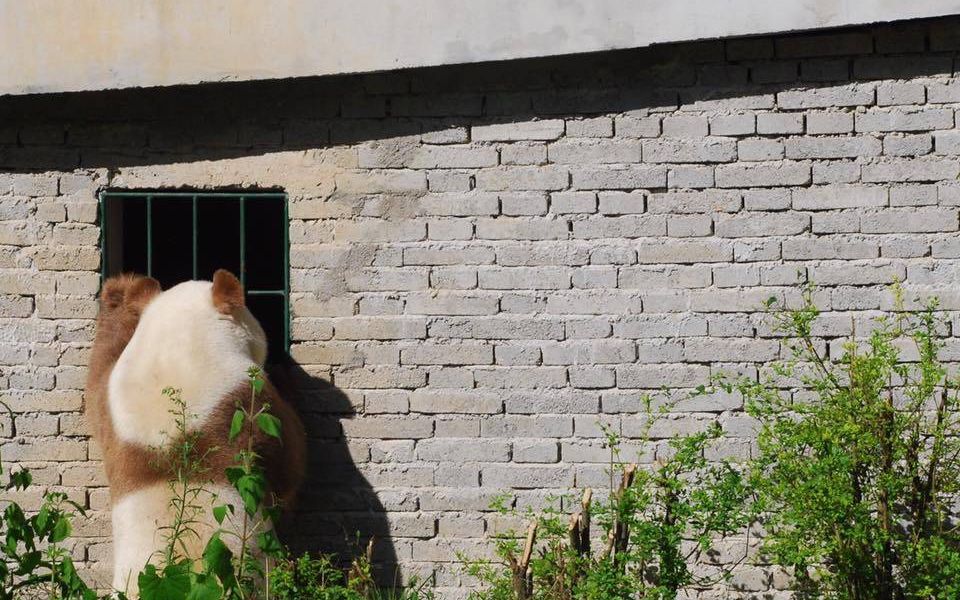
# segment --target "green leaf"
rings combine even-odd
[[[213,507],[213,515],[218,524],[222,525],[225,518],[228,510],[226,505],[221,505]]]
[[[279,439],[281,436],[281,421],[276,417],[268,413],[262,413],[256,416],[256,422],[260,430],[273,437]]]
[[[233,441],[241,432],[245,419],[245,413],[238,408],[233,415],[229,432],[229,441]]]
[[[39,551],[24,552],[20,557],[19,565],[15,573],[18,575],[25,575],[35,570],[40,563],[42,558],[42,553]]]
[[[266,493],[266,484],[262,475],[258,474],[245,474],[236,481],[235,486],[243,501],[246,512],[250,515],[255,514],[261,504]]]
[[[203,563],[205,572],[211,574],[216,575],[225,586],[231,585],[234,580],[234,575],[232,559],[233,555],[230,550],[222,540],[219,533],[215,533],[208,542],[203,553]]]
[[[259,376],[252,380],[252,386],[255,394],[259,394],[263,389],[265,384],[265,380]]]
[[[281,543],[274,530],[271,529],[260,533],[257,539],[258,543],[258,547],[261,551],[270,556],[279,556],[283,550]]]
[[[10,480],[5,489],[18,489],[23,490],[29,487],[32,483],[32,476],[29,470],[25,469],[10,474]]]
[[[186,596],[186,600],[220,600],[224,597],[223,590],[219,583],[212,577],[200,574],[196,576]]]
[[[188,561],[168,565],[158,574],[156,567],[148,564],[138,576],[138,582],[141,600],[186,600],[191,586],[191,577],[190,564]]]
[[[58,543],[63,541],[68,538],[72,530],[71,524],[69,518],[64,515],[60,515],[56,521],[48,540],[53,543]]]

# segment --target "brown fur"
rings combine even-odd
[[[120,442],[114,433],[107,402],[107,382],[114,366],[133,335],[143,309],[152,298],[160,292],[160,284],[154,279],[139,275],[124,274],[106,279],[101,291],[96,333],[88,370],[85,398],[85,415],[93,436],[103,450],[105,467],[114,498],[118,498],[127,491],[148,483],[162,480],[162,475],[149,466],[154,463],[153,454],[147,449]]]
[[[230,314],[239,309],[245,305],[243,288],[240,282],[233,274],[223,269],[219,269],[214,273],[212,290],[214,306],[223,314]]]
[[[113,429],[107,399],[107,385],[112,369],[133,335],[143,310],[152,298],[161,292],[159,282],[146,276],[125,274],[107,279],[101,292],[100,311],[87,379],[85,415],[94,437],[102,447],[105,467],[114,501],[137,489],[169,479],[170,474],[163,466],[163,457],[155,450],[119,440]],[[282,506],[289,506],[303,478],[306,456],[303,426],[292,407],[281,398],[269,380],[255,402],[255,411],[268,402],[272,413],[280,419],[282,426],[282,442],[257,431],[254,440],[254,449],[260,456],[272,490]],[[218,408],[203,426],[198,442],[200,454],[205,456],[206,474],[211,481],[224,482],[224,469],[233,463],[238,449],[246,446],[247,438],[245,432],[229,445],[228,436],[231,419],[238,401],[248,406],[250,395],[250,387],[243,384],[225,397]],[[243,306],[243,293],[241,287],[238,305],[235,291],[240,282],[228,271],[218,271],[215,280],[215,303],[219,292],[221,305],[230,307],[230,311]],[[217,279],[221,286],[217,293]]]

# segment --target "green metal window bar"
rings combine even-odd
[[[283,192],[173,191],[147,191],[111,190],[100,193],[101,254],[102,258],[101,279],[123,272],[141,272],[159,279],[165,288],[188,279],[210,278],[213,268],[227,268],[237,273],[244,286],[251,309],[264,326],[269,338],[272,362],[288,354],[290,343],[289,287],[289,242],[287,196]],[[203,246],[216,248],[226,264],[201,264],[212,258],[205,255]],[[223,226],[206,227],[201,216],[227,223]],[[189,268],[185,263],[185,246],[189,246]],[[189,241],[183,240],[185,230],[189,232]],[[163,260],[180,262],[160,265]],[[247,238],[255,235],[253,243]]]

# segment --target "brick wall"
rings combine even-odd
[[[509,490],[518,506],[536,506],[572,485],[606,486],[599,420],[630,438],[638,433],[640,394],[664,386],[675,396],[721,370],[757,376],[782,350],[758,308],[770,296],[795,301],[797,282],[816,281],[825,339],[842,336],[892,302],[885,285],[900,278],[911,292],[938,295],[947,311],[960,311],[958,226],[960,133],[956,129],[958,22],[944,19],[880,28],[667,46],[647,50],[348,77],[0,99],[0,389],[18,417],[15,439],[4,428],[3,459],[32,466],[37,482],[64,490],[92,512],[78,524],[76,553],[98,576],[110,563],[108,497],[95,446],[88,443],[80,415],[84,369],[93,332],[99,261],[96,192],[105,187],[281,187],[289,192],[293,354],[306,386],[298,401],[312,439],[311,481],[288,537],[299,547],[334,549],[354,530],[390,537],[378,547],[381,561],[402,564],[405,573],[433,573],[446,598],[464,597],[454,552],[480,553],[485,535],[509,525],[486,510],[494,495]],[[664,437],[719,421],[729,434],[716,455],[748,457],[752,430],[736,397],[720,396],[682,403],[657,434]],[[760,564],[739,568],[732,584],[748,591],[782,587],[785,580]],[[663,443],[640,449],[642,461],[654,461]],[[35,507],[36,491],[22,501]]]

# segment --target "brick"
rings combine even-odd
[[[855,54],[868,54],[873,52],[873,40],[869,33],[854,32],[852,33],[829,33],[786,37],[775,40],[776,53],[778,57],[808,57],[835,56]]]
[[[472,127],[472,140],[477,141],[555,140],[564,134],[564,121],[559,119],[551,119],[549,120],[533,121],[484,125]]]
[[[676,116],[672,117],[665,117],[662,121],[662,133],[663,137],[687,137],[694,138],[703,137],[708,135],[708,121],[705,117],[689,116]]]
[[[711,272],[709,268],[701,266],[688,267],[674,266],[659,266],[655,267],[640,266],[621,268],[617,287],[629,289],[658,290],[673,288],[702,288],[711,285]]]
[[[845,238],[837,239],[822,236],[814,238],[797,238],[784,240],[782,244],[783,260],[847,259],[866,259],[877,258],[879,253],[876,242],[850,240]]]
[[[602,217],[585,220],[573,221],[573,237],[580,239],[617,238],[630,238],[666,235],[666,218],[661,215],[629,215],[616,217]]]
[[[620,388],[631,389],[691,388],[701,385],[709,379],[709,368],[699,365],[631,365],[616,367],[617,384]]]
[[[433,432],[433,418],[405,416],[401,417],[383,416],[367,417],[344,420],[342,424],[345,436],[349,438],[370,438],[387,440],[392,439],[417,439],[430,437]]]
[[[581,167],[573,168],[573,188],[579,190],[633,189],[642,188],[666,188],[667,171],[665,167],[650,165],[634,165],[632,166]]]
[[[790,113],[762,113],[757,115],[757,132],[760,134],[790,134],[803,133],[804,127],[804,119],[802,114]]]
[[[641,146],[639,142],[623,140],[584,141],[578,140],[565,140],[548,145],[548,158],[550,162],[561,164],[577,164],[638,163],[641,159]]]
[[[564,330],[563,322],[544,319],[500,316],[502,317],[482,317],[468,318],[450,317],[438,318],[432,321],[428,329],[431,338],[491,339],[562,339]]]
[[[737,148],[737,152],[739,160],[744,161],[766,161],[782,159],[784,156],[784,142],[780,140],[764,139],[745,139],[739,141]]]
[[[537,240],[566,239],[569,233],[566,221],[560,220],[516,218],[502,218],[498,219],[480,219],[476,225],[476,236],[481,239],[502,240]]]
[[[362,242],[366,243],[375,242],[414,241],[425,239],[426,235],[426,227],[424,223],[412,221],[404,221],[399,223],[378,219],[366,221],[342,221],[337,224],[334,234],[336,240],[346,242]]]
[[[930,153],[933,149],[933,138],[929,135],[925,134],[921,135],[896,135],[892,134],[886,136],[883,142],[884,150],[884,154],[891,156],[921,156]]]
[[[434,248],[418,247],[403,248],[403,265],[446,265],[469,264],[489,264],[494,262],[495,254],[492,248],[480,246],[443,246]]]
[[[537,416],[515,415],[487,417],[481,421],[481,437],[533,438],[537,439],[548,438],[562,438],[571,436],[573,432],[573,420],[567,415],[541,415]]]
[[[479,390],[438,389],[422,388],[413,391],[410,396],[410,410],[416,413],[439,414],[497,414],[502,412],[503,404],[502,398],[496,393]]]
[[[446,344],[442,345],[422,345],[411,348],[403,348],[400,352],[400,363],[407,365],[481,365],[493,363],[493,347],[489,345],[463,344]]]
[[[856,114],[856,131],[860,132],[917,131],[923,131],[941,129],[951,129],[954,125],[954,115],[951,109],[911,109],[905,108]]]
[[[646,246],[638,251],[637,257],[638,263],[647,264],[673,263],[678,264],[704,262],[722,262],[732,260],[733,248],[725,242],[718,240],[691,241],[669,240]]]
[[[488,487],[518,489],[563,488],[567,488],[573,485],[573,470],[566,466],[544,466],[510,465],[508,466],[494,466],[484,467],[482,471],[484,485]]]
[[[588,118],[570,119],[566,121],[566,133],[567,137],[579,137],[594,138],[613,137],[613,120],[608,117],[596,117],[594,118]]]
[[[453,438],[428,439],[417,442],[416,447],[417,460],[453,462],[507,462],[510,457],[510,442],[489,439]]]
[[[709,131],[710,135],[719,136],[734,136],[751,135],[756,132],[756,117],[751,113],[740,113],[742,114],[724,115],[719,115],[711,118],[709,122],[710,127]]]
[[[689,361],[710,363],[720,361],[745,362],[767,362],[775,359],[779,356],[780,343],[772,340],[734,339],[691,338],[684,341],[684,358]]]
[[[559,448],[557,442],[553,441],[529,440],[517,440],[512,445],[512,460],[516,463],[556,463],[559,459]]]
[[[861,219],[861,230],[865,233],[896,233],[900,232],[909,233],[939,232],[954,231],[958,230],[958,214],[956,209],[928,209],[909,210],[903,209],[897,210],[893,209],[879,213],[863,215]]]
[[[930,103],[949,103],[960,102],[960,82],[950,82],[946,83],[936,82],[931,82],[927,84],[927,101]]]
[[[565,241],[549,241],[527,242],[519,241],[515,243],[499,244],[497,250],[497,263],[501,266],[536,266],[540,265],[571,266],[587,265],[588,261],[589,248],[579,245],[573,245]]]
[[[943,154],[956,155],[960,154],[960,135],[956,132],[951,131],[949,132],[936,132],[933,136],[936,154]]]
[[[818,184],[841,183],[853,183],[861,180],[861,164],[851,161],[836,161],[834,162],[816,162],[813,166],[813,183]]]
[[[424,173],[416,171],[390,170],[384,171],[374,171],[368,170],[361,172],[352,172],[342,173],[336,176],[337,189],[343,192],[365,193],[400,192],[409,192],[426,191],[427,187],[426,177]]]
[[[513,389],[520,388],[560,388],[565,387],[567,382],[565,369],[557,367],[504,367],[506,368],[478,369],[474,373],[478,387],[483,388]]]
[[[781,109],[826,108],[856,106],[869,106],[874,104],[875,91],[872,86],[863,84],[846,84],[844,85],[821,87],[796,91],[785,91],[777,93],[777,103]]]
[[[859,136],[855,137],[828,137],[806,138],[792,138],[785,141],[786,157],[793,159],[823,159],[850,158],[876,156],[881,153],[882,145],[880,140],[871,136]]]
[[[601,192],[598,194],[599,202],[599,212],[604,215],[619,215],[639,213],[645,212],[646,203],[644,194],[640,192]]]
[[[550,195],[550,212],[561,214],[587,214],[597,212],[597,195],[593,192],[555,192]]]
[[[849,133],[853,131],[854,127],[854,117],[853,113],[847,112],[825,111],[813,111],[807,114],[806,122],[808,134],[830,134]]]
[[[810,182],[811,173],[809,164],[786,162],[779,163],[745,164],[720,165],[716,172],[717,185],[722,188],[745,187],[769,187],[787,185],[804,185]]]
[[[877,104],[881,106],[919,104],[923,104],[926,99],[926,91],[925,86],[921,83],[892,83],[878,86],[877,91]]]
[[[919,56],[881,56],[858,58],[854,60],[854,76],[859,79],[893,79],[902,77],[905,72],[917,77],[925,75],[931,76],[947,74],[952,74],[952,60],[947,56],[928,54]]]
[[[570,287],[571,275],[568,269],[560,267],[510,267],[506,268],[483,269],[479,273],[479,286],[484,289],[501,289],[505,290],[520,289],[566,289]]]
[[[842,262],[838,263],[830,261],[811,267],[809,277],[816,285],[888,285],[904,279],[906,275],[906,268],[900,264],[870,264]]]
[[[481,190],[498,191],[559,190],[567,188],[569,175],[565,169],[554,167],[499,167],[501,168],[479,170],[476,176],[477,188]]]
[[[421,268],[362,268],[346,274],[346,288],[351,291],[408,291],[424,289],[428,287],[428,271]]]
[[[648,211],[652,213],[678,213],[685,214],[692,213],[737,212],[741,206],[741,195],[736,192],[710,190],[699,192],[680,192],[658,193],[651,194],[647,200]]]
[[[650,138],[659,136],[661,132],[661,122],[659,117],[631,118],[633,117],[618,117],[615,121],[616,136],[630,138]]]
[[[801,214],[767,214],[765,215],[751,215],[721,216],[716,222],[716,235],[720,237],[749,237],[773,235],[796,235],[809,229],[810,221],[808,216]]]
[[[937,200],[938,194],[935,186],[927,185],[904,185],[900,186],[891,187],[889,191],[891,206],[914,206],[933,205],[937,204]]]
[[[643,145],[643,156],[644,162],[659,163],[686,163],[715,162],[728,162],[736,159],[736,141],[729,139],[710,137],[695,142],[681,139],[674,140],[666,139],[654,141],[645,141]]]
[[[955,180],[960,172],[960,166],[954,161],[943,161],[919,159],[902,159],[880,163],[864,165],[862,169],[862,181],[867,182],[915,182],[949,180]]]
[[[540,142],[534,143],[525,143],[519,142],[500,147],[500,161],[502,165],[543,165],[547,163],[547,148],[546,144]]]
[[[678,165],[670,168],[668,172],[668,188],[709,188],[714,187],[715,182],[714,177],[714,166]]]
[[[793,207],[798,210],[826,210],[850,208],[869,208],[887,206],[887,188],[876,186],[839,185],[837,186],[822,186],[793,190]]]
[[[406,299],[405,310],[406,314],[441,315],[482,315],[495,314],[498,309],[498,300],[495,296],[479,295],[470,293],[454,292],[420,293],[416,292],[408,295]]]

